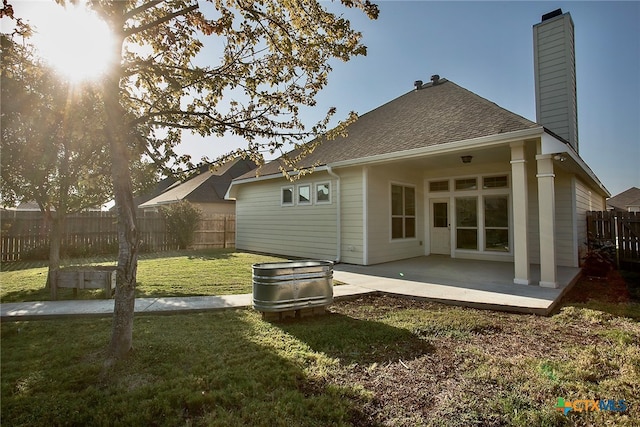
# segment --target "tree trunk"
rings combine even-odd
[[[51,227],[49,253],[49,264],[47,284],[50,288],[51,300],[57,300],[57,293],[56,282],[57,276],[60,266],[60,251],[62,238],[64,234],[65,224],[65,215],[61,213],[54,213],[51,218]],[[51,211],[46,214],[51,215]]]
[[[139,241],[136,220],[136,208],[134,204],[130,168],[130,156],[127,142],[130,135],[125,125],[126,117],[124,110],[120,104],[120,79],[123,73],[120,63],[113,65],[111,72],[104,80],[103,93],[105,103],[107,123],[107,135],[109,140],[112,166],[112,179],[114,188],[115,204],[118,222],[117,226],[119,247],[114,311],[109,355],[111,359],[120,359],[126,356],[133,347],[132,338],[134,314],[136,279]],[[118,37],[116,57],[120,59],[122,44],[124,39],[122,19],[125,2],[114,2],[114,9],[121,9],[112,17],[115,31]]]

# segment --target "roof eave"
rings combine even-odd
[[[520,140],[533,138],[542,136],[544,131],[543,126],[537,127],[499,134],[497,134],[453,142],[407,150],[342,161],[335,162],[330,164],[331,167],[343,167],[376,163],[380,163],[388,161],[409,159],[421,157],[428,155],[452,153],[471,148],[484,148]]]

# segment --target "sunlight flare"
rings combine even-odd
[[[34,42],[42,58],[49,64],[63,77],[73,83],[98,79],[104,74],[113,62],[113,48],[114,38],[108,25],[93,12],[82,3],[76,5],[69,5],[64,8],[59,6],[51,9],[47,19],[37,24],[35,29]]]

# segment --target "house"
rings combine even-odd
[[[612,197],[607,200],[607,210],[623,211],[628,212],[640,212],[640,189],[636,187],[631,187],[631,188],[617,195]]]
[[[186,200],[201,210],[205,217],[215,214],[235,214],[235,203],[224,198],[232,179],[240,176],[256,168],[256,164],[252,160],[238,158],[227,162],[212,171],[208,165],[201,168],[199,174],[184,182],[175,182],[158,195],[142,203],[138,207],[146,211],[155,210],[162,206],[167,206],[175,202]]]
[[[284,163],[278,159],[234,180],[226,197],[236,200],[236,245],[238,249],[367,265],[426,255],[434,255],[514,263],[514,284],[532,284],[531,265],[540,264],[540,287],[558,287],[557,266],[578,267],[586,236],[586,211],[604,209],[608,192],[578,153],[575,84],[575,63],[573,59],[573,23],[569,14],[555,10],[534,27],[537,123],[509,111],[436,74],[427,84],[416,80],[414,89],[367,113],[347,128],[348,136],[324,142],[303,160],[302,166],[318,165],[313,172],[293,182],[284,179],[279,169]]]

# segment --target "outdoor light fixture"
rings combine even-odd
[[[473,156],[469,155],[464,155],[466,156],[461,156],[461,159],[463,163],[467,164],[471,162]]]
[[[560,162],[564,162],[566,160],[566,156],[563,154],[557,154],[553,156],[553,159]]]

